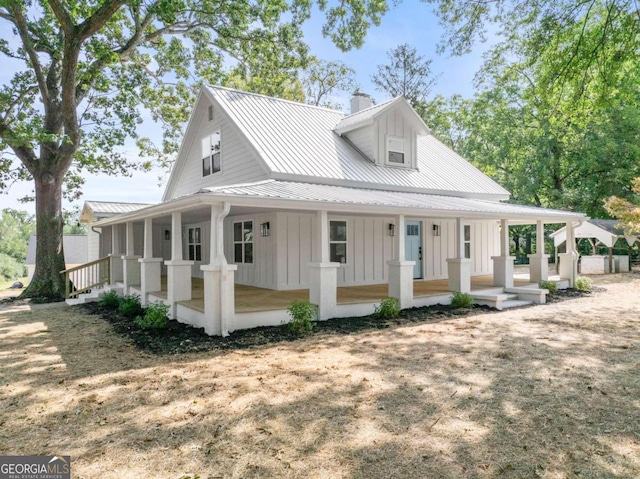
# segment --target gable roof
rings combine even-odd
[[[92,217],[105,217],[112,216],[124,213],[128,213],[151,205],[152,204],[140,203],[110,202],[102,201],[85,201],[81,214],[80,219],[81,222],[88,222],[92,221]]]
[[[221,87],[204,86],[208,97],[226,113],[232,124],[251,146],[273,179],[329,184],[399,191],[410,191],[434,194],[496,199],[508,199],[510,193],[430,134],[418,137],[417,170],[373,164],[333,130],[346,118],[342,112]],[[404,98],[400,97],[366,110],[354,119],[359,122],[369,115],[377,115],[394,105],[406,103]]]
[[[408,117],[416,126],[421,133],[426,134],[430,132],[430,130],[421,118],[404,97],[399,96],[382,103],[360,111],[345,117],[333,128],[340,135],[373,123],[374,120],[394,108],[398,107],[403,109]]]
[[[66,265],[81,264],[88,262],[88,235],[75,235],[63,234],[63,246],[65,258]],[[35,264],[36,254],[36,249],[37,235],[31,235],[28,244],[25,264]]]
[[[619,221],[607,219],[589,219],[574,229],[574,234],[576,238],[594,238],[604,245],[612,248],[620,238],[624,238],[631,247],[636,241],[640,241],[640,235],[626,235],[623,229],[618,227]],[[556,247],[560,245],[566,241],[566,227],[563,227],[550,234],[550,237],[554,239],[554,243]]]

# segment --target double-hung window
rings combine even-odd
[[[391,164],[400,165],[405,165],[405,138],[397,137],[387,136],[387,163]]]
[[[188,228],[188,259],[191,261],[202,261],[202,251],[201,228],[199,227],[192,228]]]
[[[253,221],[233,222],[234,258],[234,262],[242,264],[253,264],[253,248],[254,236]]]
[[[347,263],[347,221],[330,221],[330,233],[329,237],[330,249],[330,261],[345,264]]]
[[[464,258],[471,258],[471,226],[469,225],[464,225]]]
[[[220,159],[221,141],[220,132],[216,131],[202,140],[202,173],[204,177],[220,171],[221,169]]]

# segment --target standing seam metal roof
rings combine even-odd
[[[251,184],[223,186],[206,188],[201,191],[224,196],[230,196],[307,201],[341,204],[366,205],[383,207],[414,208],[436,211],[457,211],[490,214],[498,214],[537,217],[548,216],[574,218],[584,215],[572,212],[502,203],[493,201],[417,193],[377,190],[273,180],[267,180]]]
[[[272,173],[310,177],[318,182],[333,181],[365,182],[383,189],[391,189],[395,187],[414,188],[423,192],[449,192],[462,195],[491,195],[507,197],[510,193],[431,135],[418,137],[417,170],[400,167],[378,166],[367,159],[332,130],[345,117],[341,112],[219,87],[206,87],[211,94],[253,145]]]

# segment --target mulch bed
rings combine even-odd
[[[294,341],[306,336],[293,333],[286,325],[274,327],[264,327],[235,331],[229,337],[208,336],[203,329],[170,320],[165,330],[144,330],[135,325],[132,319],[119,314],[114,310],[101,307],[96,302],[77,306],[89,313],[98,315],[110,323],[116,333],[129,339],[139,349],[150,354],[165,355],[222,350],[235,350],[270,344]],[[314,323],[314,328],[310,335],[317,337],[351,334],[425,322],[431,323],[454,318],[465,317],[497,311],[485,306],[475,306],[470,309],[455,309],[445,305],[435,305],[426,307],[412,308],[401,311],[399,317],[389,320],[383,320],[370,316],[335,319]],[[565,300],[586,296],[592,293],[575,290],[561,290],[547,298],[547,303],[555,303]],[[593,288],[594,292],[603,288]]]

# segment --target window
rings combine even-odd
[[[220,155],[221,145],[220,132],[217,131],[202,140],[202,172],[204,177],[220,171]]]
[[[199,226],[194,228],[188,228],[188,259],[192,261],[202,261],[202,253],[201,230]]]
[[[464,258],[471,258],[471,226],[469,225],[464,225]]]
[[[408,236],[419,236],[419,225],[415,224],[411,224],[413,225],[406,225],[407,235]]]
[[[399,164],[405,164],[405,153],[404,148],[405,142],[404,138],[392,137],[387,137],[387,159],[388,163]]]
[[[234,244],[234,262],[236,263],[253,264],[253,221],[244,221],[242,222],[234,222],[233,226]]]
[[[330,221],[330,262],[337,262],[342,264],[346,264],[347,260],[347,225],[346,221]]]

